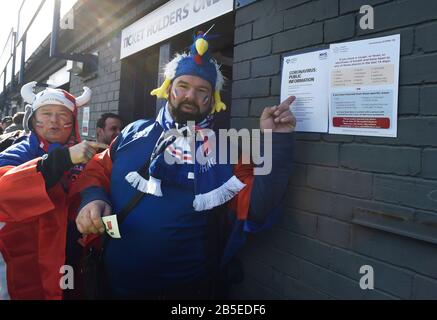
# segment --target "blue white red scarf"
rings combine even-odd
[[[137,171],[129,172],[125,178],[132,186],[140,191],[156,196],[163,196],[161,184],[172,185],[178,184],[182,185],[193,183],[194,187],[194,197],[193,206],[196,211],[205,211],[221,205],[233,198],[245,185],[233,173],[233,164],[221,164],[217,161],[218,157],[218,139],[215,139],[215,133],[211,130],[213,119],[211,114],[193,128],[175,123],[169,111],[168,104],[158,113],[154,129],[163,131],[158,139],[147,163]],[[196,150],[203,152],[208,161],[203,164],[196,160],[193,154]],[[198,134],[204,140],[194,142],[194,133]],[[215,152],[212,152],[210,141],[216,140]],[[174,163],[169,165],[169,159]],[[194,151],[190,145],[195,146]]]

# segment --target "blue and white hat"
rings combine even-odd
[[[168,99],[168,89],[171,83],[171,81],[182,75],[191,75],[199,77],[209,82],[214,91],[214,97],[215,103],[211,112],[219,112],[226,109],[225,105],[221,100],[220,92],[224,83],[224,78],[216,61],[210,57],[208,39],[206,33],[198,32],[188,54],[187,53],[177,54],[166,66],[164,72],[165,80],[160,87],[151,91],[151,95],[155,95],[159,98]]]

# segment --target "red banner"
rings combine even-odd
[[[388,129],[390,126],[390,118],[368,118],[348,117],[333,117],[333,126],[336,127],[359,128],[365,128],[384,129]]]

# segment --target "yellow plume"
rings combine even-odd
[[[157,96],[157,98],[168,99],[168,94],[167,92],[170,85],[171,81],[170,79],[165,79],[165,80],[161,86],[161,87],[152,90],[150,94],[153,95]]]
[[[226,110],[226,106],[221,100],[220,92],[217,89],[214,93],[214,98],[215,102],[214,106],[212,110],[212,113],[219,112],[225,110]]]

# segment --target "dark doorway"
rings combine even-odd
[[[159,50],[157,46],[154,46],[125,59],[121,60],[120,88],[119,105],[119,113],[125,123],[129,123],[139,119],[149,119],[155,117],[155,99],[150,96],[150,91],[156,87],[158,72],[158,68]]]

